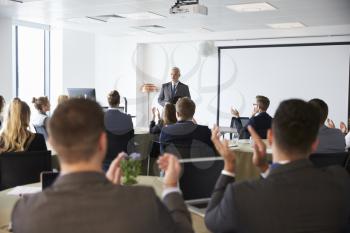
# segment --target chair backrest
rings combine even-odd
[[[316,167],[325,167],[333,165],[337,165],[341,166],[345,168],[346,166],[347,161],[349,157],[349,153],[347,152],[342,152],[338,153],[319,153],[311,154],[309,157],[309,158]]]
[[[130,130],[129,132],[122,134],[118,135],[113,133],[109,131],[105,131],[107,132],[108,146],[106,155],[105,162],[109,163],[110,162],[121,152],[123,151],[127,153],[135,152],[134,151],[134,139],[133,141],[134,135],[134,130]]]
[[[39,182],[40,180],[40,173],[44,171],[52,171],[51,160],[51,151],[32,151],[30,152],[7,152],[0,154],[0,190],[6,189],[20,185],[22,185]]]
[[[48,138],[48,134],[46,128],[43,126],[35,126],[34,124],[34,128],[36,132],[37,133],[42,134],[44,137],[46,141]]]
[[[232,117],[231,120],[230,127],[233,128],[237,129],[238,133],[240,134],[240,138],[249,138],[249,135],[248,137],[245,135],[241,135],[245,132],[243,132],[244,127],[248,124],[249,120],[249,117],[241,117],[235,118],[237,117]],[[232,133],[230,133],[230,139],[232,139]]]

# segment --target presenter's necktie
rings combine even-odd
[[[174,99],[176,90],[176,85],[172,85],[172,96]]]

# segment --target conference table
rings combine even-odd
[[[12,211],[13,207],[16,202],[20,197],[17,195],[8,195],[8,192],[13,191],[13,188],[11,189],[4,190],[0,192],[0,233],[8,233],[9,231],[8,229]],[[139,176],[137,180],[138,180],[138,185],[142,185],[149,186],[153,187],[157,195],[160,197],[163,189],[162,181],[160,177],[150,176]],[[200,216],[194,213],[191,213],[194,228],[196,233],[210,233],[205,226],[203,217]],[[41,183],[36,183],[34,184],[25,185],[24,187],[41,187]]]
[[[238,181],[254,179],[259,178],[260,172],[252,163],[253,149],[251,143],[249,139],[242,139],[235,143],[229,142],[230,149],[234,151],[236,156],[236,180]],[[149,133],[149,129],[145,127],[144,128],[136,127],[135,130],[135,140],[137,151],[142,155],[144,159],[149,161],[149,154],[151,150],[153,140],[157,140],[154,135]],[[157,174],[158,170],[156,164],[148,164],[148,170],[151,170],[151,174]],[[272,159],[271,150],[268,145],[267,140],[263,140],[267,147],[267,158],[270,162]],[[236,132],[236,130],[228,127],[221,127],[220,130],[225,133],[229,133]]]
[[[253,165],[252,161],[253,153],[254,151],[251,143],[249,139],[242,139],[237,141],[239,142],[237,143],[232,143],[232,141],[229,142],[230,149],[235,153],[236,159],[235,161],[236,165],[235,176],[236,174],[236,181],[238,181],[256,179],[260,177],[260,171],[257,167]],[[272,152],[270,147],[268,144],[267,140],[263,140],[267,148],[266,155],[267,153],[267,159],[270,163],[272,160]]]

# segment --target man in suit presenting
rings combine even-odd
[[[175,104],[178,99],[182,97],[187,97],[191,98],[188,86],[184,84],[179,81],[180,75],[180,69],[177,67],[173,67],[170,74],[171,76],[172,81],[167,83],[163,84],[158,98],[158,102],[163,108],[165,104],[169,102],[173,104]]]
[[[314,167],[308,159],[308,155],[316,149],[318,143],[317,136],[320,118],[316,108],[305,101],[293,99],[282,102],[276,112],[272,125],[272,129],[268,131],[268,137],[272,150],[273,164],[268,166],[266,160],[266,146],[252,127],[247,127],[254,140],[254,148],[253,163],[261,169],[266,178],[258,180],[235,183],[235,153],[229,149],[227,142],[220,142],[218,129],[213,130],[212,137],[214,144],[224,160],[224,169],[215,186],[204,221],[211,232],[251,233],[266,232],[273,233],[290,232],[288,233],[305,232],[349,232],[350,216],[350,177],[346,170],[337,166],[333,166],[322,169]]]
[[[37,194],[25,196],[16,203],[12,215],[12,225],[14,233],[43,233],[49,232],[53,233],[80,232],[89,233],[112,232],[134,233],[143,232],[161,233],[166,232],[177,233],[184,232],[193,233],[190,215],[178,190],[178,180],[180,173],[180,165],[178,161],[173,155],[167,154],[161,157],[158,161],[160,169],[165,171],[164,183],[163,204],[157,196],[153,188],[144,186],[120,186],[121,172],[120,164],[124,154],[119,155],[112,163],[106,175],[102,171],[102,162],[105,156],[107,145],[107,137],[104,131],[103,114],[101,107],[95,101],[82,99],[71,99],[57,107],[49,122],[50,143],[58,155],[61,169],[61,174],[52,186]]]

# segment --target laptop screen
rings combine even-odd
[[[180,178],[180,188],[183,194],[184,200],[196,200],[201,199],[210,198],[215,186],[216,182],[218,179],[224,166],[224,160],[220,157],[212,157],[208,158],[204,158],[188,159],[179,160],[182,166],[182,170],[183,174]]]

